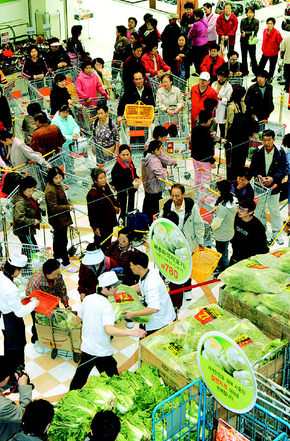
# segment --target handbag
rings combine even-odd
[[[113,207],[117,215],[118,214],[120,213],[120,208],[114,205],[111,199],[106,195],[105,194],[105,193],[102,194],[109,200]]]

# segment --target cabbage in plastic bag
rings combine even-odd
[[[124,320],[125,316],[123,312],[128,310],[133,311],[138,311],[145,308],[141,301],[140,297],[134,289],[126,285],[121,284],[118,289],[117,293],[124,293],[129,295],[135,300],[132,302],[125,302],[121,303],[117,302],[113,296],[110,296],[108,299],[112,305],[115,316],[115,322],[118,323]],[[151,315],[143,316],[133,317],[132,321],[139,323],[149,323],[151,319]]]
[[[76,316],[72,311],[66,309],[66,310],[53,311],[51,320],[53,326],[59,328],[72,330],[73,329],[77,329],[81,327],[81,323],[80,322],[77,326],[75,322]]]
[[[289,274],[290,270],[290,252],[287,252],[287,253],[282,256],[281,255],[280,261],[280,265],[282,270],[288,272]]]
[[[286,273],[273,268],[265,267],[255,260],[255,257],[243,260],[229,267],[219,275],[221,279],[225,284],[230,285],[245,291],[251,291],[257,293],[266,293],[264,292],[275,293],[281,291],[286,282],[289,275]]]
[[[50,322],[48,317],[47,316],[36,312],[35,317],[37,325],[38,324],[46,326],[50,326]]]

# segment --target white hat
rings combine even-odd
[[[90,251],[86,251],[86,253],[83,259],[82,258],[82,263],[85,265],[94,265],[99,264],[104,260],[105,256],[102,250],[101,249],[97,249],[97,250]]]
[[[101,274],[98,279],[98,286],[100,287],[117,286],[121,284],[121,282],[117,277],[116,273],[113,271],[109,271]]]
[[[14,253],[7,259],[8,263],[18,268],[24,268],[27,264],[27,260],[28,260],[27,256],[22,254]]]
[[[207,72],[202,72],[199,77],[201,79],[208,81],[210,80],[210,74]]]

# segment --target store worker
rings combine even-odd
[[[134,317],[149,315],[153,315],[149,323],[145,325],[147,333],[147,335],[152,333],[166,326],[175,320],[176,317],[171,299],[170,298],[165,284],[161,278],[158,271],[148,268],[149,260],[148,256],[144,253],[139,253],[131,256],[130,261],[130,265],[132,272],[140,277],[139,283],[132,286],[136,291],[136,292],[141,294],[142,300],[141,300],[144,305],[144,309],[137,311],[126,311],[126,315],[125,318],[130,320]]]
[[[269,249],[268,249],[265,229],[262,223],[253,215],[256,207],[255,200],[248,198],[239,203],[238,213],[236,215],[234,223],[234,235],[231,241],[232,245],[233,253],[230,261],[230,265],[251,257],[257,254],[263,254],[268,253]]]
[[[105,272],[117,267],[117,263],[110,257],[105,256],[102,250],[97,248],[97,247],[94,243],[90,243],[87,247],[86,252],[81,262],[79,273],[78,288],[81,300],[82,301],[86,295],[93,294],[96,292],[97,282],[99,276]]]
[[[14,279],[20,275],[27,262],[27,256],[20,254],[12,254],[5,263],[3,269],[0,273],[0,327],[3,331],[4,339],[4,351],[5,363],[7,364],[9,373],[14,374],[19,366],[24,366],[24,348],[26,344],[24,317],[33,311],[38,306],[39,302],[35,297],[26,305],[21,304],[20,291],[14,283]]]
[[[27,297],[35,290],[39,290],[44,292],[55,296],[60,297],[61,301],[65,308],[70,309],[68,302],[67,289],[62,275],[60,269],[60,262],[56,259],[48,259],[43,265],[42,269],[34,274],[30,279],[27,285],[26,292]],[[35,349],[39,354],[44,352],[43,348],[39,345],[35,325],[35,313],[32,313],[32,317],[33,321],[31,342],[35,344]]]
[[[23,371],[24,375],[20,376],[15,372],[11,378],[7,366],[5,357],[0,357],[0,440],[5,441],[20,430],[24,407],[31,401],[32,395],[32,385],[28,383],[28,375]],[[8,384],[14,378],[18,383],[19,401],[19,405],[4,395],[6,392],[6,388]]]
[[[100,275],[98,279],[98,288],[97,293],[88,295],[84,299],[78,314],[77,321],[82,321],[81,352],[81,361],[78,366],[70,386],[70,390],[81,389],[86,382],[92,368],[96,367],[100,373],[104,372],[109,376],[118,375],[117,363],[113,356],[113,349],[110,344],[110,337],[134,336],[143,338],[147,333],[141,329],[132,330],[126,329],[120,329],[114,326],[115,318],[112,306],[108,299],[109,296],[113,296],[116,292],[120,283],[114,271],[109,271]]]

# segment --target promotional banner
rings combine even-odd
[[[185,237],[179,228],[171,221],[165,218],[161,218],[154,221],[149,230],[149,243],[152,256],[159,270],[168,280],[177,284],[181,284],[187,281],[190,277],[192,269],[192,264],[190,248]]]
[[[222,333],[218,332],[208,332],[202,336],[199,342],[197,350],[198,365],[204,381],[206,385],[217,401],[227,409],[236,413],[245,413],[251,410],[255,404],[257,395],[256,379],[250,363],[241,347],[248,343],[245,338],[237,343],[229,337]]]

